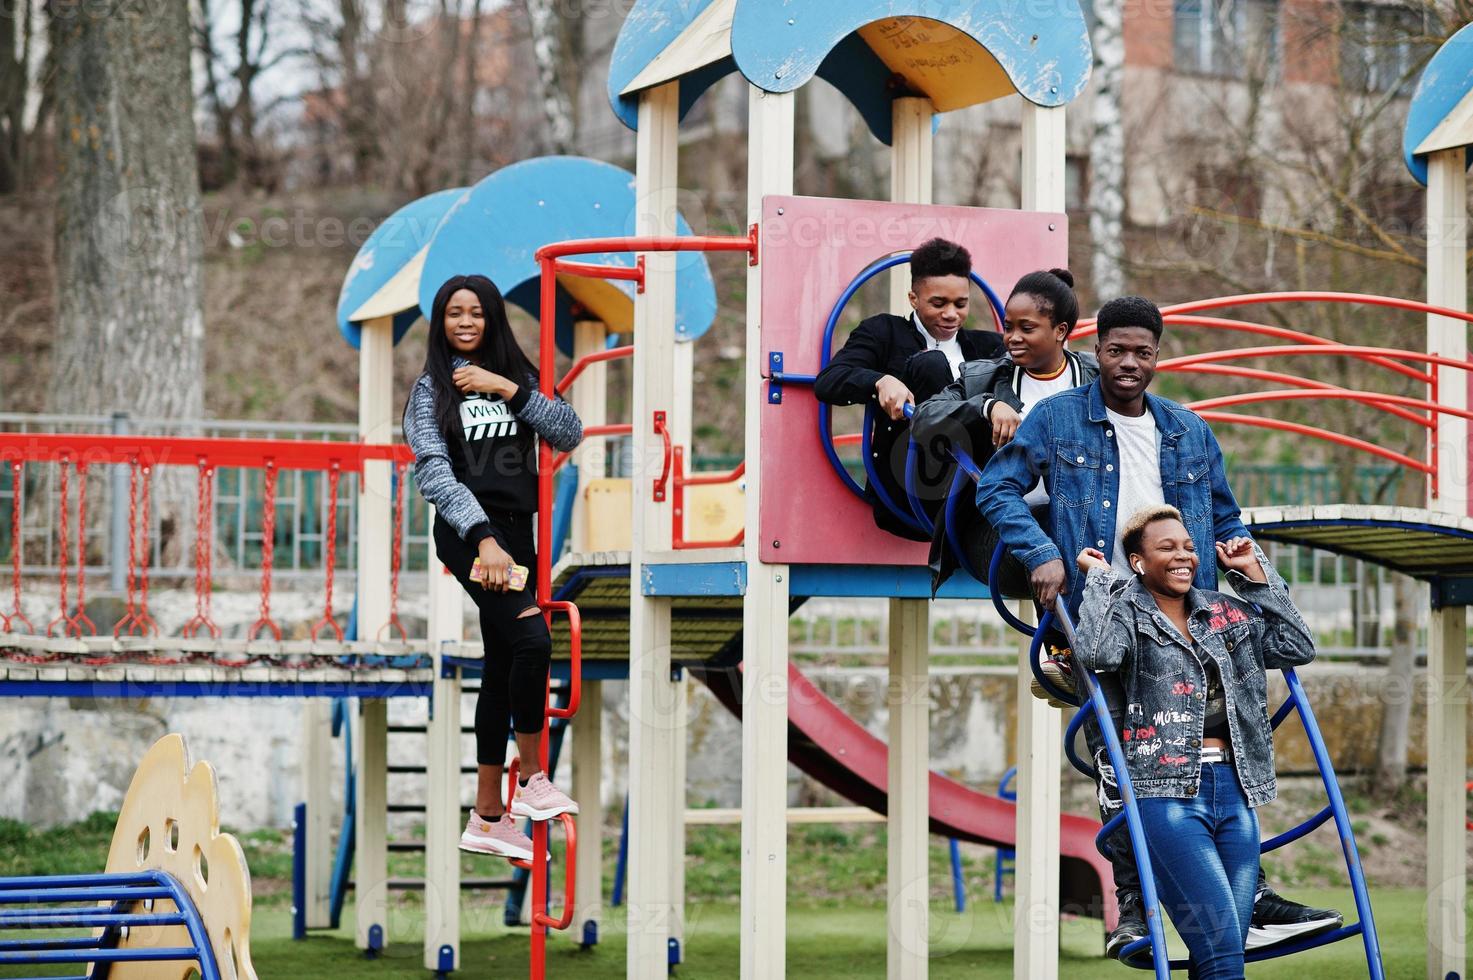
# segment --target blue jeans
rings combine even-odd
[[[1138,801],[1160,902],[1189,949],[1194,980],[1241,980],[1244,976],[1244,945],[1249,927],[1258,879],[1260,837],[1256,813],[1249,807],[1231,764],[1210,763],[1202,765],[1200,788],[1196,798],[1146,798]]]

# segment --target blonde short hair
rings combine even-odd
[[[1122,538],[1122,547],[1127,557],[1131,554],[1139,554],[1144,530],[1149,525],[1155,522],[1165,520],[1176,520],[1184,523],[1181,513],[1176,507],[1165,504],[1143,507],[1131,515],[1125,523]]]

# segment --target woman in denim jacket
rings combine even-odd
[[[1128,581],[1112,570],[1099,551],[1085,548],[1077,558],[1086,583],[1079,615],[1075,656],[1082,669],[1119,672],[1126,695],[1126,716],[1120,735],[1163,905],[1189,949],[1196,980],[1235,980],[1244,976],[1244,950],[1258,878],[1259,828],[1254,808],[1275,799],[1276,785],[1264,669],[1305,665],[1314,658],[1313,636],[1289,598],[1285,584],[1248,537],[1216,543],[1216,555],[1238,597],[1193,586],[1200,559],[1177,509],[1164,505],[1142,509],[1128,521],[1122,543],[1137,577]]]

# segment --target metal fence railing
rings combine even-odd
[[[1382,569],[1325,552],[1269,542],[1265,550],[1291,586],[1326,655],[1360,659],[1386,656],[1394,621],[1393,585]],[[0,413],[0,430],[44,433],[65,432],[347,441],[356,439],[355,425],[218,420],[179,421],[105,416]],[[283,585],[321,575],[329,504],[324,473],[309,471],[282,471],[277,484],[274,568]],[[832,599],[810,602],[793,616],[792,642],[797,655],[882,656],[887,648],[884,602]],[[233,568],[255,576],[262,550],[264,483],[262,471],[224,468],[217,473],[213,502],[217,575],[228,583]],[[123,588],[127,561],[128,467],[102,464],[88,469],[87,571],[99,587]],[[1337,476],[1327,467],[1239,464],[1232,467],[1233,482],[1244,505],[1316,503],[1339,499]],[[940,601],[932,609],[932,655],[1011,657],[1015,638],[978,603]],[[23,574],[52,577],[57,571],[58,467],[42,466],[24,470]],[[405,503],[403,567],[406,572],[426,571],[430,551],[429,508],[413,488],[411,467]],[[358,479],[350,472],[338,487],[336,569],[351,574],[355,568]],[[168,548],[160,523],[166,517],[155,507],[149,534],[152,576],[163,581],[192,576],[192,546]],[[1368,494],[1387,485],[1388,467],[1362,466],[1355,476]],[[15,491],[10,467],[0,467],[0,514],[9,515]],[[179,488],[187,528],[191,526],[196,493],[192,485]],[[10,522],[0,520],[0,557],[11,555]],[[730,468],[735,458],[699,459],[693,469]],[[404,580],[406,594],[423,588],[424,578],[413,574]],[[621,450],[614,451],[612,473],[621,471]],[[1419,603],[1419,632],[1425,629],[1425,603]]]

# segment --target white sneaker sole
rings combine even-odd
[[[1277,945],[1293,939],[1304,938],[1333,930],[1343,925],[1343,919],[1338,917],[1309,920],[1301,923],[1276,924],[1250,927],[1245,945],[1245,951],[1251,951]]]
[[[524,817],[537,821],[544,821],[553,819],[565,813],[575,815],[579,813],[577,802],[571,802],[565,806],[557,806],[543,810],[532,807],[519,798],[513,801],[510,812],[513,816]]]
[[[459,844],[459,849],[463,851],[526,861],[530,861],[533,856],[530,850],[514,846],[497,840],[463,835]]]

